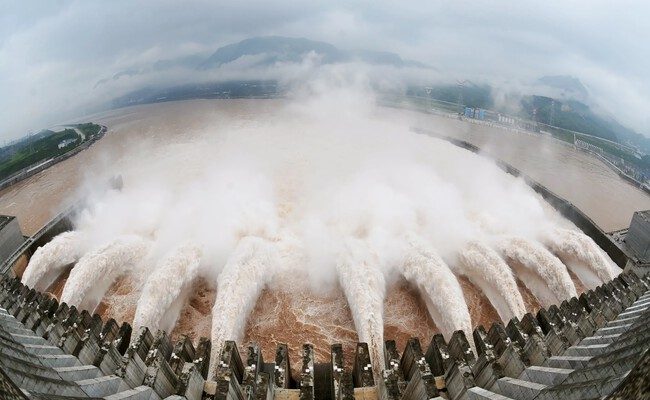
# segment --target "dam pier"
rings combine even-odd
[[[134,336],[129,323],[118,324],[113,318],[106,321],[27,287],[16,278],[4,276],[0,285],[0,369],[2,373],[0,391],[3,399],[78,398],[133,399],[305,399],[464,399],[576,399],[610,396],[614,398],[640,382],[647,389],[647,376],[636,370],[649,363],[650,280],[631,273],[623,273],[613,280],[562,303],[509,321],[505,326],[498,322],[487,328],[479,326],[470,333],[456,330],[448,342],[438,333],[424,347],[417,338],[411,338],[400,354],[393,340],[385,341],[385,357],[380,374],[372,368],[367,343],[358,343],[354,354],[344,354],[340,345],[331,345],[331,362],[315,364],[313,345],[305,344],[299,357],[300,374],[292,377],[290,363],[292,358],[285,344],[278,345],[274,360],[266,362],[255,343],[242,348],[230,340],[223,344],[215,377],[208,376],[208,363],[212,346],[208,339],[202,338],[195,347],[186,336],[174,342],[165,331],[152,332],[144,326]],[[344,366],[347,357],[353,360],[351,368]],[[471,347],[468,334],[473,341],[475,349]]]

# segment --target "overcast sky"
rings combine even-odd
[[[139,67],[159,60],[197,54],[209,55],[220,46],[253,36],[280,35],[326,41],[344,49],[387,50],[435,66],[447,79],[468,78],[506,84],[530,81],[545,75],[573,75],[588,87],[591,97],[602,109],[615,115],[623,123],[650,137],[650,1],[579,1],[371,1],[199,1],[0,1],[0,141],[24,135],[28,131],[52,125],[101,106],[113,97],[135,88],[135,81],[96,86],[97,81],[131,67]],[[167,76],[172,84],[175,77]]]

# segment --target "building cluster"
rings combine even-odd
[[[58,143],[58,149],[60,149],[64,148],[73,143],[77,141],[77,139],[73,139],[72,138],[68,139],[65,139]]]

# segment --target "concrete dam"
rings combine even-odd
[[[383,371],[378,381],[371,362],[367,343],[357,343],[355,354],[344,354],[340,345],[332,345],[330,363],[315,363],[313,345],[304,344],[298,360],[289,354],[286,345],[279,345],[272,362],[265,362],[259,348],[253,344],[241,355],[236,343],[228,341],[217,347],[202,338],[196,347],[186,338],[172,342],[168,334],[160,330],[152,332],[144,326],[135,332],[128,323],[118,324],[113,318],[105,322],[98,316],[68,305],[25,286],[16,278],[3,277],[0,292],[1,395],[3,399],[95,398],[116,399],[309,399],[498,399],[637,398],[648,393],[649,335],[647,325],[650,321],[650,279],[626,272],[609,282],[562,303],[509,321],[506,326],[498,322],[487,329],[480,325],[470,333],[476,350],[471,349],[466,332],[456,330],[448,341],[439,333],[425,347],[416,339],[411,339],[401,352],[390,339],[384,343]],[[207,376],[212,348],[220,348],[215,376]],[[291,375],[291,358],[300,363],[300,375]],[[353,360],[351,369],[345,367],[344,358]]]
[[[242,129],[220,141],[213,158],[209,141],[200,149],[182,140],[163,152],[171,164],[144,158],[113,184],[90,193],[88,200],[57,216],[35,234],[24,238],[14,218],[6,218],[0,232],[3,276],[0,293],[2,398],[213,399],[491,399],[641,397],[647,387],[647,324],[649,300],[646,245],[650,230],[646,212],[636,213],[629,230],[612,235],[604,232],[576,207],[505,163],[492,163],[465,150],[478,151],[470,143],[445,141],[402,131],[403,147],[392,146],[395,136],[379,124],[344,121],[373,136],[326,135],[320,122],[306,130],[287,130],[286,122]],[[305,289],[335,288],[335,293],[301,303],[301,318],[293,318],[271,295],[279,290],[298,296]],[[417,299],[413,308],[396,307],[395,298]],[[198,179],[187,180],[185,170],[194,171]],[[409,291],[402,291],[395,282],[406,282]],[[370,143],[372,148],[359,157],[359,150]],[[336,125],[331,131],[346,133]]]
[[[259,346],[253,343],[245,346],[229,340],[217,344],[204,337],[196,343],[183,336],[175,340],[164,330],[133,326],[110,319],[104,321],[96,314],[59,301],[50,294],[37,291],[13,277],[26,256],[73,228],[69,211],[54,219],[37,234],[23,241],[14,219],[8,217],[2,231],[7,249],[16,248],[12,253],[4,249],[6,258],[0,292],[2,398],[213,399],[500,399],[633,398],[647,393],[650,340],[646,329],[650,316],[650,286],[642,243],[647,240],[648,219],[643,212],[634,217],[629,247],[617,245],[576,209],[546,189],[529,181],[554,206],[589,234],[625,271],[611,280],[561,302],[503,323],[496,320],[490,327],[478,326],[472,330],[455,330],[447,340],[443,334],[435,334],[427,344],[413,337],[401,349],[390,338],[382,343],[382,360],[373,363],[371,350],[366,342],[357,343],[353,353],[346,353],[340,344],[331,344],[329,362],[317,362],[313,344],[303,344],[300,354],[291,354],[286,344],[279,344],[271,360],[265,360]],[[503,163],[502,168],[513,174],[520,173]],[[299,365],[299,375],[292,371],[292,362]],[[209,361],[217,359],[212,373]],[[471,150],[467,144],[455,143]]]

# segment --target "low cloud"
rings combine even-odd
[[[650,118],[646,111],[650,105],[650,79],[646,77],[650,62],[644,38],[650,36],[650,27],[645,22],[650,6],[640,1],[632,1],[624,7],[604,1],[550,2],[523,1],[498,7],[488,1],[452,2],[411,1],[407,4],[384,1],[351,3],[266,1],[217,3],[197,0],[179,4],[172,2],[137,2],[61,1],[35,6],[23,2],[0,5],[0,136],[5,140],[103,108],[115,97],[147,85],[164,84],[168,86],[210,79],[227,79],[239,75],[281,76],[291,79],[318,64],[308,61],[294,65],[278,65],[267,71],[259,68],[231,69],[202,73],[180,67],[111,79],[120,71],[145,70],[158,61],[195,56],[207,57],[219,47],[253,36],[280,35],[325,41],[345,50],[363,49],[392,52],[434,66],[436,70],[420,71],[379,67],[372,74],[387,80],[387,73],[396,74],[396,79],[419,83],[460,78],[486,82],[531,82],[543,75],[573,75],[588,87],[593,102],[625,124],[647,134],[650,130]]]

